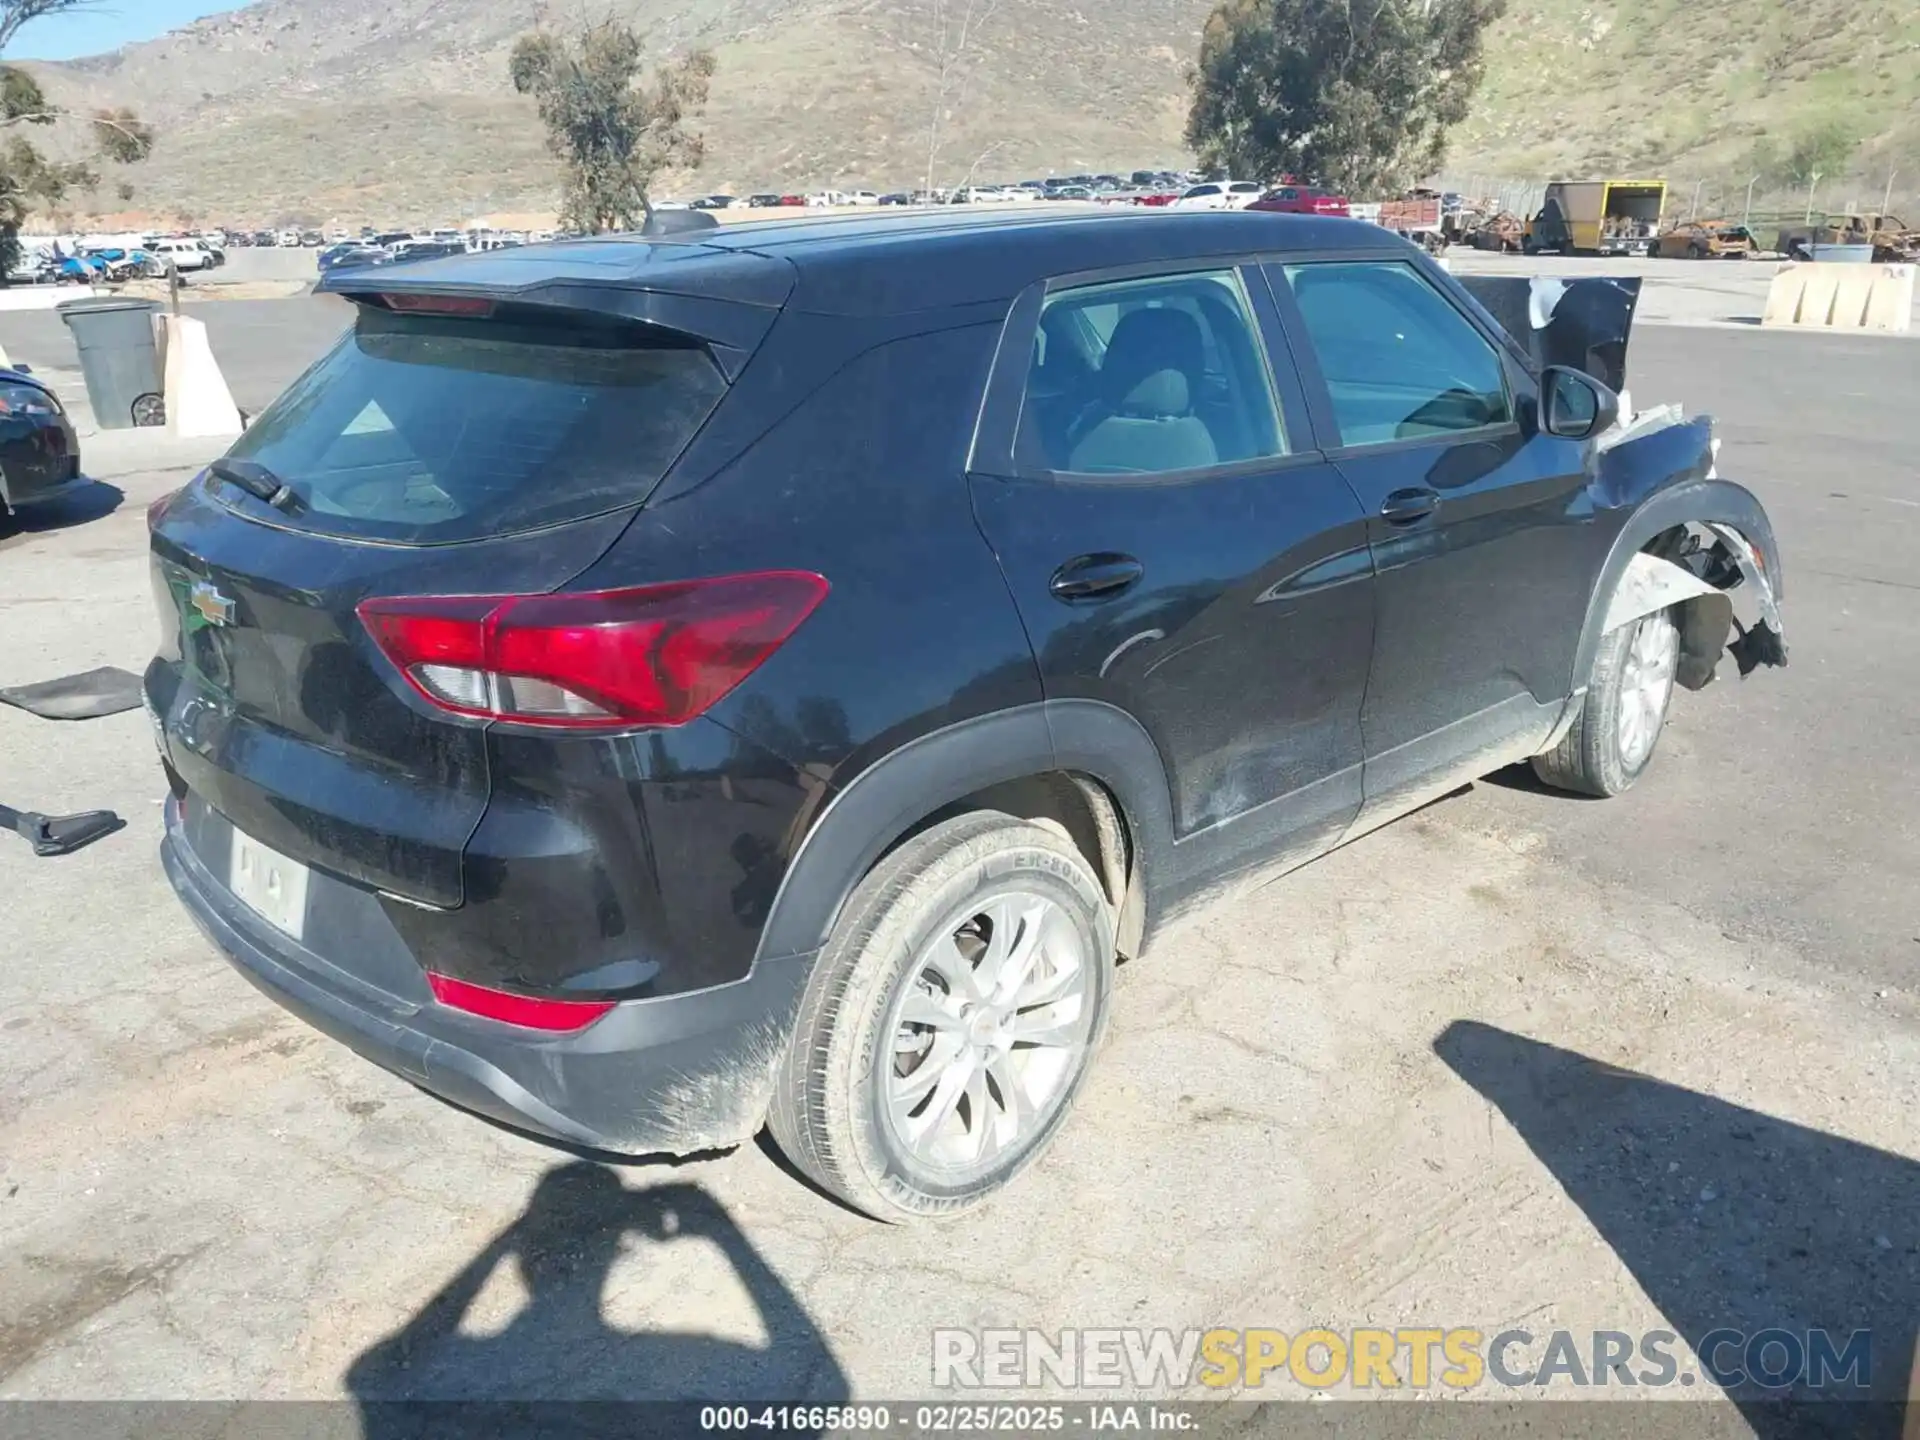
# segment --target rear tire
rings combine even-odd
[[[1672,697],[1679,656],[1679,627],[1670,608],[1644,617],[1603,636],[1581,710],[1570,729],[1553,749],[1531,760],[1535,773],[1545,784],[1571,792],[1606,798],[1618,796],[1633,786],[1651,763]]]
[[[769,1116],[771,1134],[787,1159],[822,1189],[876,1219],[894,1223],[955,1215],[984,1203],[1040,1157],[1064,1122],[1105,1031],[1115,954],[1113,911],[1087,861],[1062,835],[998,812],[978,812],[944,822],[907,841],[872,870],[850,898],[816,964],[776,1086]]]

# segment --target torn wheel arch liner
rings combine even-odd
[[[1781,635],[1778,604],[1784,594],[1779,554],[1770,520],[1758,499],[1742,486],[1724,479],[1688,481],[1654,493],[1640,504],[1619,531],[1598,576],[1582,631],[1573,672],[1582,682],[1573,699],[1576,703],[1584,696],[1584,677],[1590,675],[1600,642],[1613,623],[1624,623],[1621,616],[1610,614],[1614,595],[1638,556],[1659,536],[1691,524],[1701,526],[1728,544],[1746,579],[1759,598],[1764,622]],[[1695,624],[1692,649],[1697,657],[1707,643],[1705,630]],[[1731,602],[1727,600],[1725,614],[1731,624]],[[1659,591],[1651,591],[1649,600],[1658,600]],[[1708,599],[1697,592],[1691,599]]]

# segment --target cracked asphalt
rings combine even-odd
[[[887,1229],[833,1207],[756,1146],[687,1164],[592,1165],[453,1111],[286,1016],[228,969],[174,903],[156,864],[161,784],[143,714],[63,726],[0,707],[0,799],[42,812],[113,806],[128,829],[73,857],[46,861],[0,836],[0,1398],[925,1398],[935,1328],[1443,1325],[1529,1329],[1872,1328],[1878,1388],[1903,1395],[1920,1305],[1920,917],[1916,917],[1920,592],[1911,558],[1920,535],[1920,345],[1646,325],[1634,342],[1635,400],[1684,399],[1721,417],[1724,473],[1753,485],[1772,510],[1785,556],[1791,667],[1680,698],[1652,772],[1628,798],[1599,804],[1549,795],[1513,771],[1479,784],[1289,877],[1233,897],[1122,970],[1109,1042],[1058,1148],[994,1208],[935,1229]],[[126,475],[0,539],[0,683],[28,682],[111,663],[138,672],[153,646],[142,510],[184,473]]]

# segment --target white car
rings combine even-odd
[[[850,203],[857,206],[877,206],[879,202],[879,193],[868,190],[859,190],[852,193],[847,197]]]
[[[1263,192],[1263,186],[1253,182],[1223,180],[1201,183],[1191,187],[1175,200],[1170,208],[1182,210],[1214,210],[1243,209],[1257,201]]]
[[[181,273],[211,268],[214,263],[213,255],[197,240],[168,238],[159,240],[147,247],[150,253],[164,263],[169,263]]]

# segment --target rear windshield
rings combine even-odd
[[[704,349],[666,345],[639,327],[399,315],[363,308],[354,329],[252,424],[229,453],[266,467],[306,503],[276,520],[331,534],[406,543],[450,543],[535,529],[639,503],[668,469],[725,393],[725,381]],[[230,504],[253,512],[261,504],[230,484],[217,491]]]

